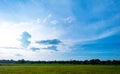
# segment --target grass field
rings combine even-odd
[[[70,65],[64,64],[66,65],[62,64],[23,64],[23,65],[18,64],[16,65],[4,65],[0,66],[0,74],[120,74],[120,64],[119,66],[109,65]]]

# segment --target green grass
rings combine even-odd
[[[0,66],[0,74],[120,74],[120,64],[119,66],[111,65],[70,65],[64,64],[66,65],[62,64],[22,64],[24,65],[20,64],[14,64],[12,65],[8,65],[10,66],[4,65]]]

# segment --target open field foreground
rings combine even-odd
[[[119,66],[115,65],[117,66],[113,65],[68,65],[64,64],[66,65],[62,64],[30,64],[26,65],[28,64],[24,64],[22,65],[4,65],[0,66],[0,74],[120,74],[120,64]]]

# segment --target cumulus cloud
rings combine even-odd
[[[37,41],[35,42],[39,44],[50,45],[57,45],[61,43],[63,43],[58,39],[54,39],[50,40],[45,40]]]
[[[31,42],[30,40],[29,42],[29,38],[31,38],[31,35],[27,32],[23,32],[21,36],[21,39],[20,40],[22,44],[22,48],[23,47],[27,48]]]
[[[36,43],[40,45],[44,45],[46,47],[42,47],[39,49],[47,50],[51,50],[58,51],[60,46],[64,43],[60,40],[58,39],[52,39],[50,40],[46,40],[36,41]],[[64,47],[64,46],[63,45],[63,47]]]
[[[47,48],[43,48],[46,49],[53,50],[57,51],[58,50],[56,45],[51,45],[53,46],[48,46]]]

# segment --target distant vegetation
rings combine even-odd
[[[97,59],[86,60],[82,61],[78,60],[60,61],[31,61],[22,59],[20,60],[16,60],[18,61],[12,60],[0,60],[0,74],[120,74],[120,60],[108,60],[104,61]]]
[[[97,65],[95,64],[108,65],[120,65],[120,60],[107,60],[105,61],[97,59],[86,60],[82,61],[78,60],[74,60],[62,61],[31,61],[22,59],[20,60],[16,60],[18,61],[12,60],[0,60],[0,65],[8,63],[6,64],[92,64],[95,65],[93,64]]]

